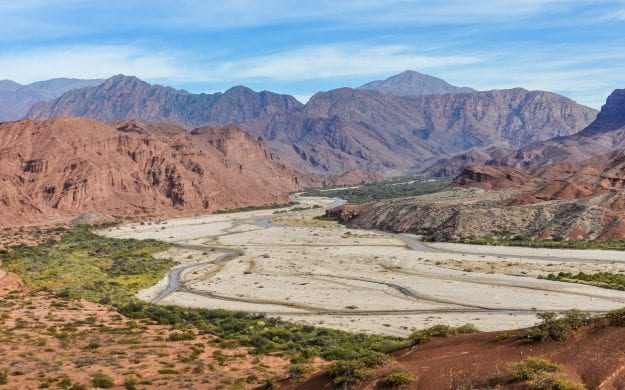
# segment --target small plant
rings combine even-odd
[[[561,375],[543,374],[543,375],[534,380],[529,383],[529,388],[533,390],[585,390],[585,387],[579,384],[572,382],[568,377]]]
[[[332,378],[335,385],[346,388],[350,387],[367,379],[373,376],[374,372],[372,368],[382,366],[388,362],[388,357],[380,353],[370,352],[349,360],[341,360],[332,364],[329,369],[329,373]]]
[[[0,385],[3,384],[7,384],[8,380],[8,372],[6,371],[0,371]]]
[[[406,369],[399,367],[393,369],[381,379],[378,382],[378,386],[385,388],[390,388],[403,386],[408,384],[414,381],[414,377],[412,373]]]
[[[532,342],[557,341],[565,340],[571,336],[578,329],[591,323],[591,318],[589,314],[576,310],[571,310],[565,314],[562,318],[558,318],[557,314],[552,312],[540,313],[536,315],[543,321],[541,323],[533,327],[526,329],[522,332],[521,337],[527,341]]]
[[[287,370],[288,376],[293,378],[300,377],[304,375],[313,371],[313,367],[308,364],[304,363],[293,363],[288,366],[287,365]]]
[[[91,380],[91,384],[96,388],[111,388],[115,385],[114,384],[113,378],[103,373],[99,372],[93,375]]]
[[[128,390],[135,390],[136,388],[136,380],[133,378],[126,378],[123,384],[125,389]]]
[[[170,334],[168,339],[173,342],[178,341],[193,340],[195,339],[195,335],[191,332],[175,332],[171,334]]]
[[[409,344],[410,346],[426,344],[434,337],[446,337],[459,334],[477,333],[479,330],[471,324],[467,324],[457,327],[452,327],[445,325],[435,325],[429,328],[423,329],[415,332],[409,336]]]
[[[563,368],[558,364],[548,360],[534,357],[530,357],[520,362],[510,365],[507,372],[517,381],[532,380],[537,378],[544,373],[553,373],[560,372]]]

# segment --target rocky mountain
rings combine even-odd
[[[167,123],[146,124],[135,120],[125,120],[108,125],[90,118],[58,118],[45,121],[25,120],[0,124],[0,163],[3,168],[0,174],[0,205],[3,211],[0,218],[0,224],[5,226],[20,225],[27,223],[66,221],[84,212],[93,212],[109,215],[177,215],[181,213],[208,212],[227,208],[288,202],[288,191],[312,184],[268,151],[263,141],[254,139],[236,126],[209,126],[196,129],[189,133],[186,129]]]
[[[532,143],[517,150],[513,150],[508,146],[495,145],[484,149],[477,148],[455,156],[437,161],[423,171],[442,176],[452,176],[460,173],[467,164],[482,164],[494,166],[507,166],[521,169],[539,167],[560,162],[579,162],[625,148],[625,89],[617,89],[609,97],[594,121],[581,131],[575,134]]]
[[[413,169],[427,166],[442,157],[449,157],[470,149],[501,144],[514,150],[537,141],[573,134],[587,126],[595,117],[596,111],[561,96],[546,92],[518,89],[489,91],[464,94],[413,96],[400,97],[375,91],[343,88],[314,95],[303,108],[284,114],[276,114],[265,128],[247,126],[248,131],[265,138],[280,156],[302,169],[331,172],[344,171],[356,168],[376,171]]]
[[[399,74],[392,76],[384,80],[373,81],[363,85],[358,89],[375,90],[400,96],[413,95],[434,95],[443,94],[466,93],[476,92],[471,88],[454,86],[439,78],[417,72],[411,70],[407,70]]]
[[[191,128],[213,123],[214,124],[243,123],[249,120],[269,117],[277,112],[288,112],[303,105],[290,95],[281,95],[266,91],[256,92],[242,86],[234,87],[223,93],[207,94],[192,94],[186,91],[158,85],[151,85],[135,77],[117,75],[96,86],[68,92],[52,102],[45,102],[34,105],[25,116],[31,119],[43,120],[55,117],[74,116],[82,116],[94,118],[106,122],[132,118],[144,121],[167,121]]]
[[[105,80],[85,80],[77,79],[57,78],[45,81],[41,81],[26,85],[19,84],[10,80],[0,80],[0,121],[14,120],[23,118],[33,104],[39,102],[52,100],[57,98],[64,93],[74,89],[98,85]]]
[[[276,154],[298,169],[325,174],[339,174],[356,169],[365,172],[379,172],[422,168],[443,157],[450,157],[468,150],[496,145],[517,149],[534,142],[576,133],[595,119],[596,111],[558,95],[546,92],[517,89],[441,95],[399,96],[372,90],[343,88],[315,94],[305,106],[290,96],[264,92],[258,93],[244,87],[235,87],[223,93],[209,94],[193,94],[171,88],[148,84],[134,77],[116,76],[98,86],[71,91],[52,102],[36,104],[28,113],[28,118],[41,119],[62,116],[86,116],[105,121],[135,118],[146,121],[170,121],[190,128],[212,123],[236,123],[255,137],[262,137]]]

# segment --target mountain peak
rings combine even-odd
[[[398,74],[390,77],[384,80],[373,81],[363,85],[358,89],[372,90],[376,90],[388,93],[402,96],[409,95],[431,95],[457,93],[470,93],[476,91],[471,88],[454,86],[439,78],[417,72],[413,70],[406,70]]]

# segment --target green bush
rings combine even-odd
[[[114,384],[113,378],[103,373],[100,372],[93,374],[91,381],[92,386],[96,388],[111,388],[115,385]]]
[[[408,337],[410,346],[426,344],[434,337],[446,337],[459,334],[476,333],[480,331],[477,328],[471,324],[467,324],[457,327],[451,327],[447,325],[435,325],[431,327],[414,332]]]
[[[579,384],[572,382],[568,377],[561,375],[544,375],[544,374],[529,383],[529,388],[533,390],[583,390],[586,388]]]
[[[625,325],[625,308],[621,308],[623,309],[619,309],[608,312],[605,316],[609,325],[614,326],[620,327],[624,327]]]
[[[287,370],[288,376],[293,378],[300,377],[304,375],[313,371],[313,367],[311,365],[304,363],[292,363],[287,366]]]
[[[389,359],[387,356],[381,353],[369,351],[359,356],[346,360],[340,360],[332,364],[328,371],[335,385],[347,388],[363,381],[373,376],[374,372],[372,368],[378,367],[387,363]]]
[[[396,367],[378,381],[378,386],[385,388],[390,388],[403,386],[408,384],[414,381],[414,377],[412,373],[404,368]]]
[[[561,371],[562,367],[558,364],[544,359],[534,357],[530,357],[520,362],[512,364],[508,368],[508,374],[512,376],[517,381],[532,380],[537,378],[544,373],[553,373]]]
[[[196,336],[191,332],[174,332],[169,335],[168,339],[173,342],[178,341],[194,340]]]
[[[567,339],[578,329],[591,323],[591,319],[590,315],[578,310],[570,310],[563,317],[559,318],[556,313],[550,312],[540,313],[536,315],[543,321],[540,324],[524,330],[521,333],[521,337],[527,341],[531,342],[560,341]]]
[[[3,384],[7,384],[8,380],[8,372],[6,371],[0,371],[0,385]]]

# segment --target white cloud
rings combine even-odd
[[[367,46],[348,44],[331,45],[316,46],[277,53],[265,56],[244,59],[240,61],[224,63],[217,70],[217,74],[230,75],[239,75],[244,78],[252,79],[297,80],[306,80],[390,74],[408,69],[426,69],[434,67],[473,64],[481,60],[474,56],[431,56],[419,54],[405,46]]]
[[[148,79],[175,79],[178,75],[186,73],[176,63],[175,56],[169,53],[151,53],[132,46],[73,46],[30,50],[25,52],[3,53],[0,57],[0,68],[6,72],[11,72],[1,76],[22,83],[26,83],[58,77],[91,78],[107,78],[114,74],[122,73],[130,75],[135,75]]]

